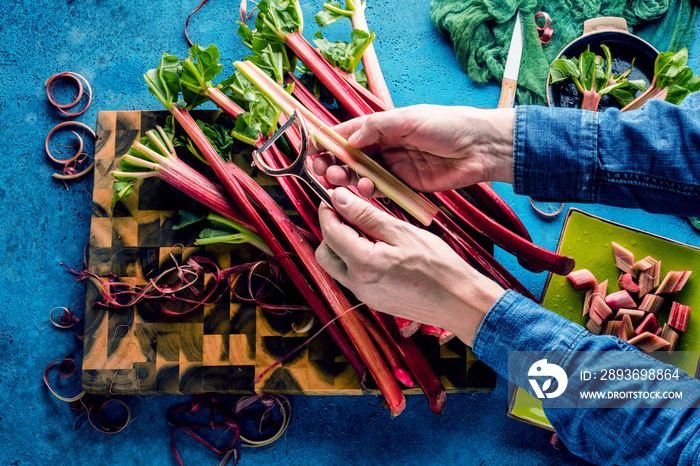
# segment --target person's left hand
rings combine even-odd
[[[332,199],[335,211],[324,205],[320,206],[319,215],[324,240],[316,251],[317,261],[329,274],[354,293],[356,297],[374,309],[390,314],[452,331],[466,344],[471,345],[481,320],[504,291],[501,287],[476,271],[463,260],[444,242],[435,235],[395,218],[371,205],[345,188],[338,188],[333,191]],[[368,236],[359,235],[358,230]]]

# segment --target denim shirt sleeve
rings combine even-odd
[[[576,409],[554,408],[543,402],[547,417],[569,450],[581,457],[598,464],[637,464],[700,465],[700,380],[686,376],[666,384],[666,390],[681,390],[689,405],[699,408],[677,409],[640,408]],[[592,335],[586,329],[548,310],[513,291],[506,291],[490,310],[480,325],[473,343],[473,350],[477,357],[495,370],[503,377],[508,378],[508,355],[514,351],[553,351],[562,352],[625,351],[632,352],[632,357],[639,355],[641,365],[651,368],[666,367],[663,363],[648,357],[623,341],[613,337]],[[527,371],[518,371],[521,376],[511,374],[510,381],[528,390]],[[580,389],[583,383],[570,376],[567,391]],[[585,365],[595,371],[596,362],[594,358]]]
[[[536,198],[599,203],[625,207],[635,207],[651,212],[700,217],[700,92],[690,95],[678,106],[656,99],[649,100],[642,109],[624,112],[612,108],[602,112],[534,106],[516,106],[514,141],[513,187],[515,192]]]

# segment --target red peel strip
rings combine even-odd
[[[93,422],[93,413],[95,406],[90,406],[87,411],[87,418],[92,427],[98,431],[107,434],[115,434],[120,432],[126,428],[131,422],[131,412],[127,404],[123,401],[119,399],[109,399],[98,406],[97,411],[94,415],[96,416],[96,422]],[[113,403],[119,403],[126,411],[126,418],[123,424],[118,424],[115,426],[106,426],[104,421],[105,409],[108,406]]]
[[[190,40],[187,30],[189,22],[192,16],[207,3],[208,3],[209,0],[202,0],[200,4],[189,14],[185,22],[184,31],[186,39],[190,47],[191,47],[195,44]]]
[[[64,114],[68,116],[78,116],[85,112],[91,104],[92,96],[92,91],[88,80],[78,73],[70,72],[63,72],[55,74],[47,79],[45,86],[47,90],[47,96],[50,103],[60,110]],[[74,80],[78,83],[79,89],[78,94],[74,101],[68,104],[57,104],[54,93],[56,80],[63,77],[68,77]],[[75,106],[81,99],[84,92],[83,81],[85,84],[85,88],[87,89],[88,99],[84,108],[76,112],[69,112],[63,109]]]
[[[551,39],[554,30],[550,26],[552,22],[551,18],[546,12],[540,11],[534,15],[536,27],[541,43],[544,44],[548,43]],[[544,22],[543,26],[539,26],[536,21],[541,18],[544,18]]]
[[[48,375],[50,368],[59,362],[58,372],[60,377],[64,378],[68,378],[73,375],[77,372],[77,364],[72,357],[69,357],[64,359],[52,361],[46,368],[43,376],[44,382],[47,387],[52,394],[57,398],[62,401],[69,403],[76,401],[82,398],[86,394],[82,390],[78,395],[71,397],[64,397],[58,394],[51,386],[48,380]],[[64,364],[72,364],[76,365],[74,369],[69,375],[64,376],[66,372],[62,372],[61,367],[65,368]]]
[[[83,144],[83,138],[74,131],[70,131],[79,139],[79,148],[75,155],[67,159],[58,159],[52,155],[49,145],[51,138],[57,130],[67,126],[77,126],[82,128],[90,134],[94,138],[96,138],[96,134],[90,127],[83,123],[75,121],[67,121],[58,124],[51,129],[45,140],[45,148],[47,155],[53,162],[64,165],[64,174],[53,174],[53,177],[64,180],[69,180],[76,179],[91,171],[94,166],[94,161],[86,168],[79,172],[70,172],[66,175],[66,170],[77,161],[81,160],[79,156],[84,155],[88,157],[86,153],[82,152]]]
[[[556,211],[552,212],[546,212],[538,208],[535,204],[532,198],[530,198],[530,203],[533,209],[539,214],[545,217],[555,217],[560,214],[563,209],[565,203],[561,203],[559,207]]]

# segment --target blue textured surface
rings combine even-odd
[[[59,263],[79,267],[89,232],[91,181],[70,184],[69,189],[49,178],[56,168],[47,162],[42,143],[51,127],[66,119],[47,103],[43,81],[56,72],[75,71],[90,79],[94,92],[93,105],[79,120],[93,127],[98,110],[158,109],[159,102],[148,93],[140,75],[156,64],[164,51],[181,56],[188,52],[182,30],[185,18],[199,1],[3,0],[0,5],[0,76],[4,182],[0,186],[0,294],[4,315],[0,341],[0,464],[175,464],[170,452],[170,432],[165,420],[165,410],[186,398],[152,397],[130,400],[136,419],[124,432],[113,436],[100,434],[48,393],[40,378],[48,362],[81,351],[72,334],[45,326],[50,309],[81,301],[84,291]],[[547,433],[506,417],[506,384],[501,380],[493,394],[450,395],[443,418],[429,412],[422,397],[412,396],[404,413],[392,421],[376,397],[293,397],[294,417],[284,440],[263,450],[244,449],[242,464],[289,465],[320,464],[475,464],[582,464],[572,455],[555,451],[547,443]],[[368,21],[377,34],[376,48],[397,105],[432,103],[495,107],[499,90],[495,85],[474,85],[459,69],[449,43],[435,32],[428,19],[428,1],[401,1],[400,18],[395,15],[398,2],[372,2],[368,8]],[[222,62],[228,64],[245,53],[235,34],[238,7],[232,2],[212,1],[191,21],[190,36],[204,45],[214,41],[222,50]],[[579,206],[591,213],[698,246],[700,238],[683,219],[603,206]],[[532,213],[526,198],[513,195],[509,186],[496,187],[518,212],[537,243],[552,250],[556,245],[564,216],[546,223]],[[541,292],[546,276],[526,273],[509,255],[498,251],[498,258],[536,294]],[[212,463],[211,454],[186,440],[181,448],[186,464]],[[321,4],[305,1],[308,37],[317,29],[310,16]],[[691,49],[691,66],[697,70],[698,46]]]

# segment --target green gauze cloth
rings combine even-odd
[[[458,62],[474,82],[486,82],[491,79],[501,82],[517,11],[521,12],[524,34],[523,56],[518,78],[517,99],[519,104],[546,105],[545,88],[549,65],[567,44],[581,35],[584,20],[602,16],[624,17],[633,32],[648,41],[660,51],[675,50],[692,45],[697,6],[694,0],[490,0],[431,0],[430,19],[439,32],[449,37],[453,44]],[[540,44],[534,17],[538,11],[546,11],[552,19],[553,34],[550,43]]]

